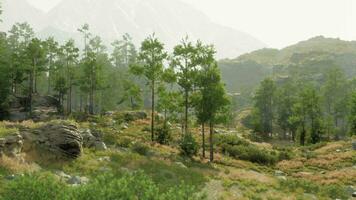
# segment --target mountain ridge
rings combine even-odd
[[[60,31],[67,32],[76,37],[77,30],[82,24],[87,23],[90,25],[93,33],[102,37],[109,44],[115,39],[119,39],[124,33],[128,33],[134,38],[134,42],[138,44],[149,35],[155,32],[156,34],[166,45],[170,49],[188,34],[191,40],[199,39],[206,43],[211,43],[215,45],[218,53],[218,58],[231,57],[235,57],[244,53],[265,47],[267,45],[250,35],[212,22],[206,15],[187,3],[177,0],[108,0],[104,3],[97,0],[63,0],[41,17],[44,21],[34,19],[30,21],[34,26],[38,32],[42,32],[41,36],[48,36],[42,30],[51,27]],[[5,15],[14,15],[7,12],[5,7]],[[19,12],[21,17],[23,12]],[[26,1],[24,0],[14,0],[17,1]]]

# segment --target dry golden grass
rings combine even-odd
[[[322,184],[331,184],[342,183],[355,184],[356,182],[356,169],[352,168],[345,168],[343,169],[326,172],[324,173],[326,174],[315,173],[299,172],[291,175],[294,176],[292,177],[306,179],[312,181]]]
[[[38,171],[42,168],[36,164],[34,163],[28,163],[18,158],[11,158],[6,156],[2,156],[1,158],[0,156],[0,166],[14,173],[25,173]]]
[[[339,162],[351,161],[353,157],[355,157],[356,156],[356,152],[352,151],[348,151],[346,152],[334,153],[322,155],[315,158],[310,159],[306,161],[306,164],[310,166],[313,166],[323,168],[336,164],[341,163]]]
[[[314,151],[319,154],[323,154],[327,153],[334,152],[338,149],[342,149],[346,147],[344,146],[347,146],[347,143],[342,141],[338,142],[336,142],[327,144],[327,145],[320,148]]]
[[[304,162],[305,164],[306,159],[300,158],[296,159],[290,160],[285,160],[280,162],[277,164],[277,168],[283,171],[287,171],[289,170],[303,168],[304,166]]]
[[[228,179],[236,181],[240,180],[244,180],[255,181],[267,184],[275,184],[277,180],[274,178],[265,174],[260,173],[255,171],[242,169],[237,169],[232,167],[228,167],[229,173],[227,175],[225,172],[221,172],[219,176],[222,177],[228,178]]]

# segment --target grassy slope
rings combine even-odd
[[[62,170],[67,174],[85,176],[91,179],[100,174],[108,172],[119,175],[126,172],[141,170],[155,181],[163,192],[170,188],[183,183],[194,186],[200,191],[206,193],[209,199],[309,199],[313,198],[328,199],[342,198],[345,193],[340,187],[356,184],[355,151],[352,151],[350,142],[336,142],[308,148],[293,148],[296,157],[290,160],[281,162],[274,166],[264,166],[231,158],[220,154],[216,154],[216,163],[211,164],[197,156],[192,160],[180,157],[175,141],[169,146],[149,143],[150,133],[146,131],[149,121],[137,121],[130,124],[128,129],[120,130],[120,126],[112,123],[112,118],[108,118],[97,120],[96,129],[101,130],[107,143],[111,145],[109,151],[95,151],[85,148],[83,156],[72,162],[49,162],[45,160],[35,160],[25,165],[9,159],[0,161],[0,185],[6,185],[5,176],[14,173],[18,173],[38,171],[42,173],[49,172],[53,173],[57,170]],[[148,151],[145,151],[143,155],[136,153],[130,147],[134,142],[148,147]],[[283,170],[287,175],[287,182],[273,175],[275,170]],[[176,141],[180,133],[179,128],[174,128],[174,135]],[[90,123],[81,123],[81,127],[91,127]],[[198,129],[195,129],[197,139],[199,139]],[[37,163],[41,168],[37,167]]]

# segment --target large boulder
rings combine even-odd
[[[17,133],[4,137],[6,138],[0,138],[0,156],[3,155],[5,155],[11,157],[17,157],[21,152],[23,145],[23,140],[22,136],[18,133]]]
[[[26,143],[30,145],[26,145],[28,151],[32,150],[34,145],[41,148],[41,150],[45,149],[50,153],[54,155],[71,159],[75,159],[81,155],[82,149],[83,139],[76,125],[65,121],[54,121],[56,122],[51,122],[36,129],[29,131],[24,131],[22,134]]]

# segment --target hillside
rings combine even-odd
[[[229,91],[234,92],[239,92],[245,88],[255,88],[261,80],[273,74],[275,76],[284,75],[288,75],[288,70],[295,68],[295,66],[299,66],[306,70],[305,73],[309,72],[312,73],[323,73],[330,67],[336,66],[342,68],[349,79],[350,78],[356,75],[356,41],[344,41],[339,39],[327,38],[320,36],[286,47],[280,50],[274,49],[262,49],[246,54],[240,56],[234,59],[226,60],[221,60],[219,64],[221,68],[223,78]]]
[[[43,149],[37,150],[41,156],[35,153],[34,149],[24,148],[17,158],[5,157],[0,158],[0,184],[5,187],[0,187],[0,199],[8,200],[9,196],[16,199],[26,199],[26,192],[37,199],[55,198],[60,199],[111,199],[118,196],[130,198],[149,199],[163,199],[232,199],[348,199],[354,190],[351,185],[356,184],[355,153],[352,149],[350,141],[344,142],[323,143],[318,145],[307,147],[287,147],[281,148],[267,144],[253,143],[246,139],[241,138],[242,131],[238,133],[221,127],[217,136],[216,157],[214,164],[209,163],[199,155],[190,160],[179,153],[178,143],[180,132],[178,124],[172,124],[173,137],[168,146],[149,142],[150,135],[146,128],[150,123],[148,118],[121,123],[120,113],[114,113],[109,116],[94,116],[85,121],[56,121],[35,123],[28,121],[21,123],[1,122],[0,137],[18,132],[22,135],[44,129],[40,127],[78,127],[84,138],[90,133],[99,136],[106,144],[108,148],[99,146],[85,147],[79,158],[71,160],[54,157]],[[226,150],[231,153],[223,153],[229,146],[235,150],[242,148],[246,151],[256,149],[265,152],[252,157],[234,154],[232,150]],[[200,141],[198,129],[194,129],[194,137]],[[29,143],[24,137],[24,145]],[[270,162],[274,159],[273,163],[267,165],[266,161]]]
[[[187,35],[192,39],[199,39],[207,43],[211,43],[215,45],[220,58],[231,57],[262,48],[265,46],[262,42],[250,35],[212,22],[207,16],[193,7],[179,0],[107,0],[105,4],[98,0],[63,0],[55,7],[47,13],[38,12],[24,0],[7,0],[4,9],[4,16],[6,23],[2,26],[4,30],[8,29],[13,23],[27,21],[32,25],[40,32],[42,37],[47,37],[53,35],[58,35],[62,32],[66,32],[68,36],[78,38],[77,29],[85,23],[89,24],[94,34],[102,36],[108,44],[125,33],[129,33],[134,39],[136,44],[140,43],[144,39],[149,35],[155,33],[165,43],[167,48],[171,48],[183,38]],[[57,29],[59,33],[55,34],[51,31],[45,31]],[[225,38],[229,38],[228,42]]]

